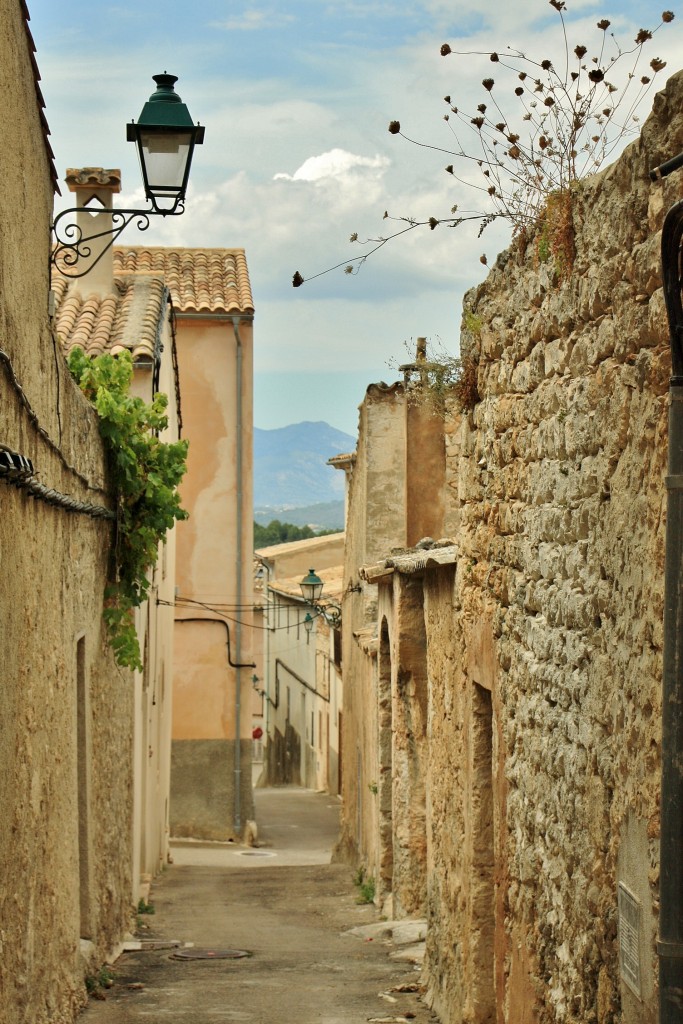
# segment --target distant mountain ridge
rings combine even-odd
[[[284,510],[288,507],[297,508],[332,502],[344,502],[345,474],[326,465],[328,459],[337,454],[355,451],[355,438],[323,422],[305,422],[271,430],[254,428],[254,507],[263,515],[263,509],[278,510],[276,517],[286,521]]]

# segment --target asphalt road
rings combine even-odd
[[[415,965],[390,959],[395,948],[381,933],[371,938],[346,934],[351,928],[377,921],[379,914],[373,905],[359,905],[350,867],[328,863],[337,830],[339,804],[333,798],[303,790],[282,789],[257,791],[260,840],[267,844],[250,851],[272,856],[242,856],[247,850],[222,844],[175,846],[174,863],[153,885],[150,899],[156,913],[139,918],[144,949],[123,953],[112,967],[113,986],[104,992],[106,1000],[91,998],[81,1024],[150,1024],[167,1021],[185,1024],[293,1024],[346,1024],[371,1021],[423,1024],[434,1019],[414,992],[396,991],[400,985],[412,987],[420,980]],[[227,950],[244,951],[250,955],[237,959],[219,957]],[[180,954],[201,957],[187,960],[174,959]]]

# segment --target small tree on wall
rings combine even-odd
[[[452,146],[448,147],[421,142],[405,134],[398,119],[390,122],[388,131],[415,145],[449,155],[452,159],[444,170],[478,200],[480,209],[466,210],[455,204],[447,216],[422,220],[385,213],[383,218],[401,224],[392,234],[362,239],[354,232],[349,240],[367,248],[362,254],[310,276],[308,280],[342,267],[347,274],[357,273],[367,259],[388,242],[419,227],[458,226],[474,220],[479,226],[479,235],[496,219],[509,222],[514,236],[540,230],[539,259],[555,255],[560,275],[570,269],[573,252],[568,236],[572,190],[580,179],[595,172],[617,153],[623,142],[639,130],[638,112],[666,63],[654,56],[644,69],[643,50],[660,28],[674,20],[674,12],[664,11],[657,27],[639,29],[633,41],[622,47],[605,17],[596,23],[597,37],[591,46],[569,43],[565,18],[566,0],[548,0],[559,17],[563,56],[558,62],[508,46],[499,52],[457,51],[445,42],[440,49],[442,57],[489,58],[492,73],[481,80],[481,101],[469,110],[450,95],[443,97],[448,110],[444,115]],[[298,270],[293,276],[293,287],[300,287],[306,279]]]

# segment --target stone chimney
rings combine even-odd
[[[67,168],[65,181],[70,191],[76,195],[76,222],[84,238],[104,232],[103,236],[88,243],[92,256],[83,259],[83,266],[90,268],[85,276],[75,283],[84,292],[105,295],[111,293],[114,287],[113,266],[113,255],[111,247],[100,256],[111,241],[112,214],[101,211],[112,209],[113,196],[121,191],[121,171],[117,169],[105,169],[98,167],[86,167],[81,169]]]

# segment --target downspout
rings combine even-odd
[[[239,316],[233,316],[232,321],[236,344],[236,474],[237,499],[236,522],[236,605],[241,609],[243,590],[242,586],[243,558],[242,530],[243,524],[243,436],[242,373],[243,350],[239,331]],[[234,829],[237,834],[241,834],[241,681],[241,668],[238,664],[235,674],[235,731],[236,735],[234,760],[235,764]],[[236,659],[239,664],[241,657],[241,623],[238,617],[235,629]]]
[[[271,622],[270,581],[270,567],[262,558],[258,558],[262,568],[266,576],[265,600],[266,644],[264,680],[265,712],[264,718],[266,741],[266,750],[269,742],[269,713],[271,701],[270,694],[270,644]],[[277,707],[277,703],[272,706]]]
[[[236,669],[249,668],[255,668],[256,664],[253,662],[241,663],[232,661],[231,649],[230,632],[228,623],[223,618],[209,618],[205,616],[187,616],[175,620],[175,622],[180,624],[189,622],[198,623],[215,623],[224,626],[226,630],[226,637],[227,657],[228,665]],[[161,603],[157,599],[157,604]]]
[[[662,264],[664,291],[670,330],[671,362],[668,451],[666,547],[665,554],[664,631],[662,698],[660,880],[659,936],[657,946],[659,960],[660,1024],[679,1024],[683,1019],[683,858],[680,853],[683,845],[683,315],[681,296],[681,240],[683,236],[683,200],[671,208],[666,217],[662,231]]]

